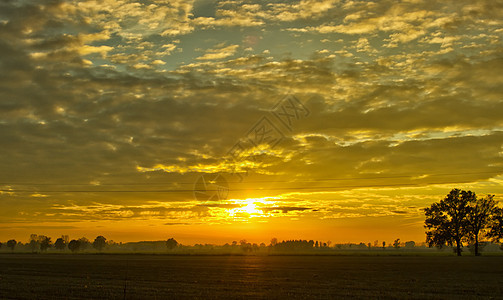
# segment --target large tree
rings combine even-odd
[[[54,244],[55,248],[59,250],[63,250],[65,249],[67,244],[66,243],[63,237],[59,238],[58,238]]]
[[[496,207],[492,216],[491,217],[491,228],[488,234],[489,237],[495,242],[497,242],[502,243],[501,247],[503,251],[503,208]]]
[[[7,243],[7,247],[12,249],[10,250],[13,251],[14,251],[15,246],[17,245],[17,241],[13,239],[9,240]]]
[[[33,252],[37,252],[40,247],[39,238],[37,234],[31,234],[30,236],[30,240],[29,245],[32,251]]]
[[[488,195],[487,197],[481,198],[474,197],[469,204],[469,212],[467,216],[468,226],[468,237],[470,241],[474,243],[475,256],[480,256],[479,249],[479,241],[482,236],[486,236],[491,228],[491,223],[493,216],[498,211],[497,202],[493,199],[495,195]]]
[[[79,251],[79,250],[81,246],[81,241],[79,240],[74,240],[76,239],[72,240],[68,243],[68,248],[73,252]]]
[[[178,246],[178,242],[173,238],[169,238],[166,242],[166,247],[167,245],[168,250],[172,250],[176,248]]]
[[[446,245],[453,246],[455,243],[457,256],[461,256],[462,241],[467,237],[468,227],[469,226],[467,216],[470,210],[469,204],[475,198],[475,194],[470,191],[462,191],[458,189],[454,189],[440,202],[434,203],[429,207],[424,209],[426,218],[424,227],[426,228],[426,241],[429,247],[436,246],[440,248]]]
[[[106,238],[102,236],[97,236],[99,237],[96,237],[93,243],[93,247],[96,249],[101,252],[102,250],[106,245]]]
[[[91,244],[91,242],[85,237],[81,237],[83,238],[78,239],[79,243],[79,249],[82,250],[86,250]]]
[[[43,235],[42,234],[39,238],[40,250],[43,252],[47,250],[47,249],[52,247],[52,243],[51,238]]]

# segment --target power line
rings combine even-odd
[[[328,186],[291,187],[258,188],[254,190],[265,191],[277,191],[300,190],[330,190],[339,189],[362,188],[389,187],[410,187],[440,184],[452,184],[461,183],[458,181],[451,181],[449,182],[433,182],[411,183],[383,184],[352,185]],[[177,190],[44,190],[37,191],[31,190],[0,190],[0,191],[8,193],[45,193],[49,194],[54,193],[88,193],[90,194],[95,193],[190,193],[197,191],[208,193],[211,192],[217,192],[220,190],[205,190],[203,191],[195,189],[181,189]],[[237,189],[228,189],[231,191],[249,191],[251,188],[239,188]]]
[[[315,179],[298,181],[294,179],[292,180],[246,180],[242,182],[237,182],[230,181],[229,184],[259,183],[305,183],[329,181],[338,181],[361,180],[388,179],[409,178],[414,179],[423,176],[428,177],[451,176],[474,175],[489,174],[493,174],[497,175],[503,172],[503,171],[485,171],[483,172],[439,173],[435,174],[413,175],[400,175],[384,176],[362,177],[327,178],[319,178]],[[0,185],[40,186],[88,186],[92,187],[105,186],[152,186],[169,185],[170,183],[113,183],[93,184],[89,183],[85,184],[77,183],[45,183],[23,182],[1,182]],[[170,184],[180,185],[194,185],[194,182],[172,182]],[[211,173],[213,175],[219,173]],[[9,191],[7,190],[0,190],[1,191]]]

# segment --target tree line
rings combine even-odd
[[[101,252],[107,247],[119,247],[123,245],[122,243],[116,243],[112,241],[108,241],[104,236],[100,235],[95,238],[92,242],[85,237],[69,240],[68,235],[63,235],[55,241],[53,242],[51,237],[43,235],[31,234],[27,243],[25,244],[19,242],[14,239],[9,240],[5,244],[12,252],[18,247],[22,246],[25,250],[28,249],[33,253],[45,252],[49,249],[53,249],[62,251],[68,249],[73,253],[90,249],[94,249],[99,252]],[[164,247],[170,250],[176,249],[180,244],[174,238],[170,238],[164,242]],[[141,243],[157,243],[155,242],[138,242]],[[0,250],[4,244],[0,243]]]
[[[68,236],[64,235],[59,238],[53,243],[52,238],[44,235],[30,234],[29,242],[25,245],[34,253],[39,252],[45,252],[49,249],[53,247],[58,250],[63,250],[68,249],[72,252],[77,252],[81,250],[85,250],[91,247],[101,252],[107,244],[106,238],[100,235],[95,238],[93,242],[90,242],[87,238],[83,237],[82,238],[69,240]],[[15,247],[22,244],[18,243],[14,238],[6,242],[7,247],[14,251]],[[0,242],[0,249],[2,245]]]
[[[500,244],[503,251],[503,210],[494,199],[494,195],[488,195],[484,197],[478,197],[474,192],[457,189],[452,189],[443,199],[424,209],[425,219],[424,226],[426,230],[426,244],[430,247],[436,246],[441,249],[447,246],[453,247],[457,255],[460,256],[465,242],[473,247],[476,256],[480,255],[481,249],[481,241],[485,240]],[[415,241],[409,241],[402,243],[398,238],[388,245],[383,240],[382,245],[376,240],[373,245],[369,243],[351,244],[337,244],[331,248],[331,241],[323,242],[311,240],[289,240],[278,242],[277,238],[272,239],[269,245],[250,243],[245,240],[237,241],[221,246],[196,244],[192,248],[179,244],[173,237],[164,241],[164,247],[169,251],[194,250],[212,250],[220,247],[222,251],[231,251],[240,250],[245,253],[249,252],[270,251],[304,251],[336,249],[361,250],[366,249],[370,250],[381,248],[385,250],[389,248],[398,249],[402,247],[409,249],[415,248]],[[104,236],[100,235],[95,238],[93,242],[84,237],[70,240],[67,235],[63,235],[53,243],[51,237],[43,235],[32,234],[27,244],[22,246],[29,248],[33,252],[44,252],[53,247],[58,250],[63,250],[67,249],[73,252],[85,251],[91,247],[100,252],[107,246],[115,246],[119,244],[107,240]],[[15,239],[8,240],[5,246],[13,251],[19,244]],[[158,246],[158,242],[138,242],[154,244]],[[138,247],[133,246],[133,252]],[[4,244],[0,243],[0,249]]]
[[[410,250],[414,249],[419,250],[425,247],[416,247],[415,241],[400,242],[400,239],[396,239],[393,243],[388,244],[385,242],[380,243],[376,240],[373,245],[370,243],[345,243],[332,245],[332,241],[302,240],[304,239],[292,240],[286,240],[280,241],[276,238],[271,239],[270,244],[260,243],[251,243],[244,239],[223,245],[207,244],[182,245],[175,238],[170,238],[164,241],[145,241],[139,242],[117,243],[108,240],[103,236],[99,236],[92,242],[85,237],[69,240],[68,236],[64,235],[52,242],[52,238],[44,235],[31,234],[28,243],[19,243],[14,240],[7,241],[7,247],[13,251],[16,247],[24,251],[29,251],[33,253],[46,252],[50,249],[58,251],[70,250],[72,253],[81,252],[87,252],[91,249],[100,252],[104,250],[115,252],[123,252],[168,251],[168,253],[204,253],[208,252],[219,253],[264,253],[275,252],[279,253],[286,252],[306,252],[317,251],[322,252],[342,250],[358,251],[363,250],[386,250],[403,248],[406,250]],[[0,248],[3,246],[0,242]]]

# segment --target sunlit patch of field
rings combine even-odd
[[[86,298],[157,299],[176,298],[331,298],[344,297],[399,298],[455,298],[462,299],[485,298],[500,298],[503,293],[503,257],[405,256],[176,256],[150,255],[57,255],[1,254],[0,259],[0,298],[33,299],[63,298],[67,299]]]

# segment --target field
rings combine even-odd
[[[437,298],[441,299],[450,298],[466,299],[483,298],[503,298],[503,257],[405,256],[180,256],[154,255],[130,255],[0,254],[0,299],[46,299],[63,298],[67,299],[90,298],[134,299],[199,298],[333,298],[337,297],[382,298]]]

